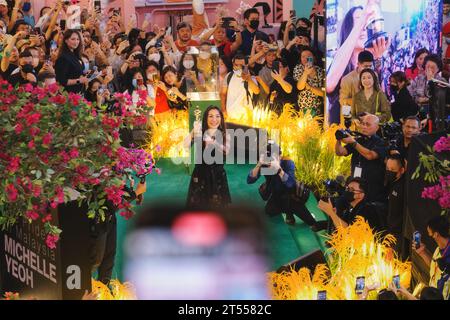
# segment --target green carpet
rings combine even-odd
[[[272,269],[273,270],[301,256],[319,248],[324,250],[324,238],[319,234],[315,234],[296,216],[296,225],[292,226],[286,225],[284,221],[284,215],[271,218],[265,217],[264,210],[264,203],[258,192],[258,188],[263,179],[252,185],[246,184],[246,178],[253,165],[236,165],[225,165],[230,190],[233,203],[249,203],[256,208],[261,210],[261,214],[264,215],[267,222],[268,238]],[[144,197],[144,205],[158,203],[185,204],[190,178],[187,169],[184,165],[174,165],[170,159],[162,159],[157,164],[161,171],[160,175],[153,173],[147,177],[147,191]],[[133,225],[133,220],[126,221],[122,217],[118,217],[118,233],[116,262],[112,277],[124,281],[122,272],[124,263],[123,245],[127,231]],[[316,207],[317,203],[312,194],[307,204],[308,209],[314,214],[317,220],[325,220],[325,215]],[[136,214],[140,214],[139,208]]]

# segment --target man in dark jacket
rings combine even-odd
[[[333,206],[330,200],[326,202],[322,200],[319,201],[318,208],[328,215],[332,221],[335,227],[346,227],[353,223],[357,216],[361,216],[368,222],[369,226],[377,232],[385,231],[385,218],[382,214],[381,210],[377,206],[377,204],[368,201],[366,197],[368,186],[364,180],[360,178],[351,178],[347,181],[347,185],[343,196],[350,206],[342,212],[338,212]]]
[[[265,212],[270,216],[274,216],[284,212],[287,216],[286,223],[291,225],[295,224],[294,214],[303,220],[303,221],[314,229],[316,225],[316,221],[304,204],[307,201],[299,201],[291,196],[296,191],[295,165],[293,161],[286,157],[281,157],[281,152],[279,146],[273,142],[269,141],[266,154],[261,155],[259,161],[255,167],[248,175],[247,180],[247,184],[254,184],[263,174],[266,180],[260,188],[260,192],[263,199],[267,201],[265,208]]]

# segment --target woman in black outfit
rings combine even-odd
[[[410,94],[407,88],[409,84],[409,80],[407,78],[405,73],[401,71],[397,71],[392,74],[390,78],[390,88],[391,94],[395,100],[391,105],[391,113],[394,121],[399,122],[409,116],[413,116],[417,115],[419,108]]]
[[[84,65],[81,58],[83,51],[83,47],[80,33],[76,30],[70,29],[65,31],[61,47],[55,64],[56,80],[64,87],[67,92],[80,93],[84,91],[84,85],[88,83],[88,79],[83,74]]]
[[[209,208],[216,209],[225,207],[231,202],[231,198],[228,185],[226,173],[224,169],[224,161],[230,146],[230,139],[226,132],[226,127],[222,111],[217,106],[209,106],[204,113],[201,128],[199,123],[194,125],[194,129],[188,138],[187,144],[194,142],[194,149],[197,150],[197,143],[201,143],[201,155],[196,154],[196,164],[191,179],[188,193],[187,204],[187,208],[198,208],[205,209]],[[211,159],[204,157],[209,155]]]

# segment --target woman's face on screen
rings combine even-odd
[[[367,30],[364,28],[361,32],[359,37],[357,40],[355,47],[355,49],[364,49],[364,45],[367,40]],[[363,19],[363,11],[360,9],[358,9],[354,11],[353,16],[353,24],[354,26],[361,20],[359,19]]]

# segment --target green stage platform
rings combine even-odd
[[[246,178],[253,165],[245,164],[225,165],[232,199],[234,203],[250,203],[261,210],[261,214],[266,217],[268,234],[269,247],[271,251],[272,271],[283,265],[301,256],[319,248],[324,252],[324,233],[314,233],[296,216],[296,223],[293,227],[285,224],[283,215],[269,218],[263,212],[264,204],[258,193],[258,188],[263,179],[252,185],[246,184]],[[161,159],[156,165],[162,170],[160,175],[153,173],[147,177],[147,191],[144,197],[144,205],[163,202],[174,204],[178,203],[183,205],[186,199],[190,178],[185,165],[176,165],[169,159]],[[118,216],[118,248],[115,269],[113,273],[113,278],[123,279],[122,271],[124,263],[124,257],[122,245],[128,229],[132,226],[133,219],[127,221]],[[312,194],[306,205],[318,220],[324,220],[325,216],[316,206],[316,200]],[[136,214],[140,214],[139,208]]]

